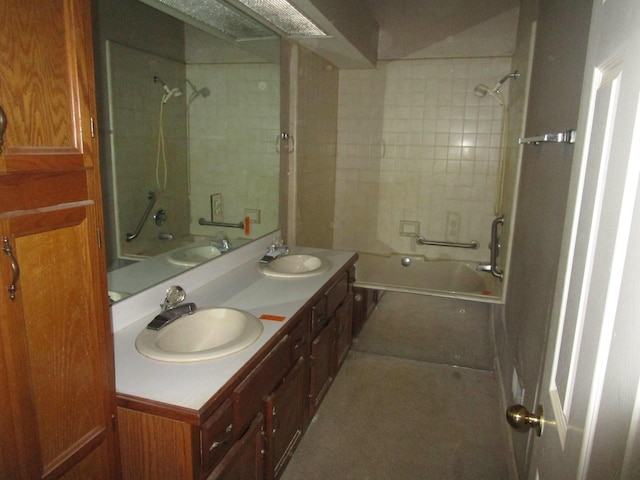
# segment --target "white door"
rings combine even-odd
[[[570,198],[565,229],[562,261],[550,329],[546,360],[538,395],[545,412],[541,439],[532,435],[533,451],[529,479],[640,478],[640,196],[640,114],[639,103],[640,81],[640,2],[636,0],[595,0],[589,42]]]

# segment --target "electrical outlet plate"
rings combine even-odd
[[[223,197],[221,193],[217,193],[212,195],[212,212],[213,216],[212,220],[215,222],[224,222],[224,208]]]

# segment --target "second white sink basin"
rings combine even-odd
[[[250,313],[236,309],[220,307],[200,310],[190,315],[185,315],[159,330],[144,329],[136,339],[136,348],[142,354],[153,359],[171,362],[193,362],[213,359],[239,352],[254,343],[259,337],[264,329],[260,320]]]
[[[259,264],[260,271],[268,276],[288,278],[296,278],[315,275],[328,271],[331,267],[331,263],[325,259],[311,255],[284,255],[273,260],[267,264]]]
[[[199,246],[189,247],[177,250],[169,254],[167,258],[169,262],[176,265],[189,267],[198,265],[204,262],[220,256],[221,252],[216,247],[209,245],[203,245]]]

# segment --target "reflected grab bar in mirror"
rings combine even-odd
[[[125,237],[126,241],[129,242],[135,239],[140,233],[154,205],[156,200],[156,196],[153,191],[149,191],[148,196],[149,203],[140,220],[133,234],[127,233]]]
[[[474,240],[468,243],[461,243],[441,241],[427,240],[423,236],[418,236],[416,239],[417,243],[421,245],[441,246],[448,247],[465,248],[474,249],[478,249],[479,243]]]

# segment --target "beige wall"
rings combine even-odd
[[[295,194],[295,239],[289,238],[291,244],[327,248],[332,248],[335,197],[338,94],[338,71],[334,66],[303,48],[299,48],[297,54],[297,64],[295,71],[296,112],[294,137],[295,141],[295,177],[296,181]]]

